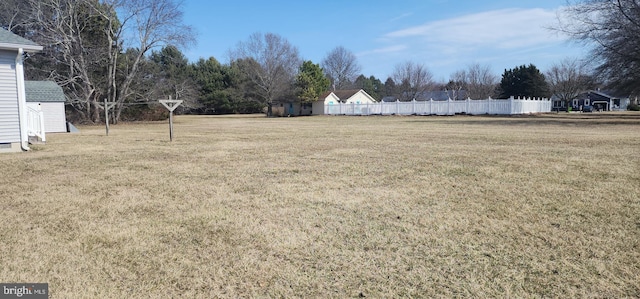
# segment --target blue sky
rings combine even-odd
[[[557,33],[546,29],[556,21],[557,11],[564,4],[565,0],[510,0],[473,1],[459,0],[430,0],[362,1],[358,0],[294,1],[275,0],[267,1],[236,0],[232,1],[184,0],[184,22],[194,27],[197,33],[197,44],[183,51],[191,61],[212,56],[223,63],[228,61],[228,51],[241,41],[245,41],[253,32],[274,33],[281,35],[298,48],[303,59],[320,63],[327,53],[338,46],[343,46],[357,55],[363,74],[375,76],[383,81],[392,73],[395,65],[408,60],[421,63],[428,67],[437,81],[446,81],[452,73],[474,63],[489,65],[495,74],[500,76],[505,69],[532,63],[544,72],[551,64],[568,57],[584,58],[587,52],[584,47],[571,42]]]

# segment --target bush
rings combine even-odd
[[[639,105],[635,103],[632,103],[628,105],[627,110],[632,111],[640,111],[640,105]]]

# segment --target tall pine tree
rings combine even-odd
[[[516,97],[549,97],[550,95],[549,88],[544,75],[540,71],[537,67],[532,64],[528,66],[522,65],[513,69],[505,70],[502,76],[502,79],[500,84],[501,96],[505,98],[513,96]]]

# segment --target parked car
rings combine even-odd
[[[594,109],[593,106],[588,105],[584,105],[582,111],[585,112],[593,112]]]

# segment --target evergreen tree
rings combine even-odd
[[[500,85],[501,93],[501,97],[507,98],[512,96],[517,97],[549,97],[550,95],[549,88],[544,75],[540,71],[539,69],[532,64],[528,66],[522,65],[513,69],[505,70]]]
[[[385,82],[383,87],[383,91],[381,95],[383,97],[392,96],[397,97],[397,87],[395,82],[392,77],[388,77]]]
[[[367,77],[363,75],[359,75],[356,79],[354,83],[354,87],[357,88],[362,89],[368,94],[377,100],[381,100],[383,89],[384,91],[384,86],[381,81],[374,76]]]
[[[295,82],[296,90],[296,94],[304,104],[310,102],[317,100],[321,94],[329,89],[330,83],[329,79],[325,76],[321,67],[317,64],[315,64],[311,61],[304,61],[300,68]]]

